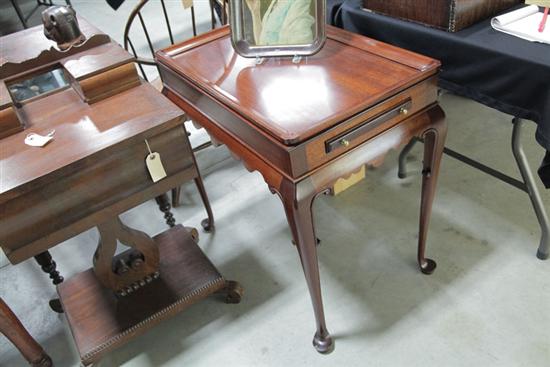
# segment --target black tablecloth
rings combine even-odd
[[[533,43],[493,30],[488,19],[456,33],[450,33],[418,24],[368,12],[362,9],[361,0],[329,0],[327,13],[333,16],[330,23],[350,31],[357,33],[438,59],[442,62],[442,70],[440,76],[440,87],[469,98],[508,114],[533,121],[538,124],[536,139],[546,150],[550,150],[550,45]],[[550,172],[540,172],[542,179],[546,175],[545,186],[550,186]]]

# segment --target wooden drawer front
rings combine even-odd
[[[120,201],[132,195],[138,194],[154,185],[146,168],[145,159],[148,153],[144,139],[136,139],[121,144],[108,151],[103,151],[75,164],[69,174],[44,187],[40,187],[3,204],[0,208],[1,217],[0,224],[0,244],[10,259],[10,253],[63,229],[106,208],[113,211],[108,214],[118,214],[131,208],[119,205]],[[193,167],[192,153],[183,127],[179,126],[147,139],[152,150],[160,153],[163,165],[169,177]],[[134,202],[137,205],[151,198],[144,197]],[[64,240],[72,237],[67,230],[67,236],[55,234]],[[18,255],[18,261],[22,256]]]
[[[411,109],[412,103],[410,99],[408,99],[403,103],[401,103],[385,112],[366,121],[359,126],[354,128],[347,132],[335,138],[331,139],[325,143],[327,154],[335,150],[347,147],[357,139],[360,139],[362,135],[376,127],[381,125],[396,117],[407,115]]]
[[[293,160],[294,177],[298,177],[310,170],[314,169],[348,151],[406,119],[437,101],[437,78],[433,77],[418,84],[354,116],[335,127],[299,146],[292,152]],[[305,158],[307,165],[299,164]]]

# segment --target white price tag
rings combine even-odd
[[[35,133],[31,133],[26,136],[25,141],[24,141],[26,145],[38,147],[42,147],[49,143],[53,138],[56,130],[52,130],[50,133],[45,136],[40,135]]]
[[[158,152],[152,152],[150,148],[147,140],[145,140],[149,153],[146,158],[146,165],[152,180],[155,183],[166,177],[167,175],[162,163],[160,155]]]

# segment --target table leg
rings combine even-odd
[[[60,275],[56,268],[56,263],[53,259],[49,251],[45,251],[34,257],[37,262],[41,267],[42,271],[48,274],[52,280],[53,284],[56,285],[63,282],[64,278]]]
[[[175,220],[173,215],[171,211],[171,207],[169,199],[167,195],[168,194],[162,194],[155,198],[155,199],[160,210],[164,213],[164,217],[166,222],[169,227],[174,227],[175,225]]]
[[[52,362],[50,358],[42,348],[32,337],[24,327],[17,317],[2,299],[0,297],[0,332],[8,338],[20,352],[27,361],[34,367],[47,367],[52,366]]]
[[[541,239],[537,253],[537,257],[542,260],[549,258],[550,244],[550,223],[539,193],[533,174],[530,168],[521,143],[521,133],[524,122],[523,120],[516,117],[513,119],[512,150],[520,172],[525,184],[525,190],[529,196],[540,226],[541,228]]]
[[[433,123],[431,127],[423,133],[424,141],[424,158],[422,176],[422,187],[420,217],[418,247],[418,263],[421,271],[425,274],[430,274],[436,269],[436,262],[425,257],[425,251],[427,236],[433,201],[435,194],[441,159],[442,157],[447,129],[443,116],[432,116]]]
[[[48,274],[54,285],[62,283],[64,279],[56,269],[56,263],[53,259],[49,251],[46,251],[39,254],[34,257],[37,262],[41,267],[42,271]],[[64,313],[59,299],[56,298],[49,301],[50,308],[54,311],[58,313]]]
[[[313,344],[316,350],[321,353],[330,353],[334,348],[333,340],[328,331],[326,325],[322,300],[317,252],[317,241],[315,236],[312,212],[312,206],[315,196],[308,196],[301,198],[297,197],[298,187],[288,182],[289,189],[278,192],[283,204],[289,225],[296,243],[312,302],[315,316],[317,329],[313,340]]]
[[[206,232],[211,232],[214,228],[214,218],[210,203],[201,177],[199,176],[194,179],[197,188],[204,206],[207,213],[207,217],[201,221],[201,225]],[[178,207],[180,202],[181,186],[179,186],[171,190],[172,198],[172,207]]]
[[[194,180],[204,206],[208,217],[201,221],[201,225],[206,232],[211,232],[214,228],[214,218],[213,214],[207,194],[201,177],[199,176],[194,179]]]
[[[408,144],[402,149],[399,155],[398,162],[398,177],[402,179],[407,177],[406,166],[406,159],[413,148],[414,146],[418,141],[416,138],[412,138]]]

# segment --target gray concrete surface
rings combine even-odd
[[[227,305],[212,297],[106,356],[98,366],[484,366],[512,366],[543,367],[550,366],[550,263],[534,258],[540,235],[537,222],[526,194],[447,157],[443,159],[440,180],[428,241],[428,254],[439,263],[436,272],[430,276],[421,275],[415,264],[420,185],[421,146],[414,147],[409,163],[409,178],[397,179],[397,151],[388,155],[382,168],[367,171],[367,179],[337,197],[323,196],[314,205],[317,232],[322,242],[319,252],[323,293],[329,329],[336,340],[336,352],[325,356],[317,354],[311,346],[315,323],[306,286],[279,199],[269,193],[259,173],[249,173],[221,147],[202,151],[197,156],[218,223],[215,234],[201,233],[201,247],[227,278],[240,281],[247,292],[240,305]],[[51,313],[46,302],[56,291],[32,260],[16,266],[0,268],[0,294],[52,357],[58,367],[79,365],[78,357],[64,316]],[[450,127],[447,145],[517,177],[517,172],[510,149],[511,117],[458,97],[444,94],[441,102],[447,113]],[[98,236],[92,229],[51,250],[65,278],[90,267]],[[130,3],[115,13],[101,1],[73,0],[76,10],[118,40]],[[124,222],[154,235],[166,228],[154,202],[147,202],[123,215]],[[177,220],[197,228],[204,214],[193,185],[185,185],[182,195],[183,207],[174,210]],[[0,366],[25,366],[23,360],[5,338],[0,338]],[[535,168],[544,152],[534,141],[534,124],[530,124],[523,139],[527,155]],[[550,208],[548,191],[541,191],[546,206]],[[169,0],[172,11],[181,3]],[[202,26],[208,28],[208,16]]]

